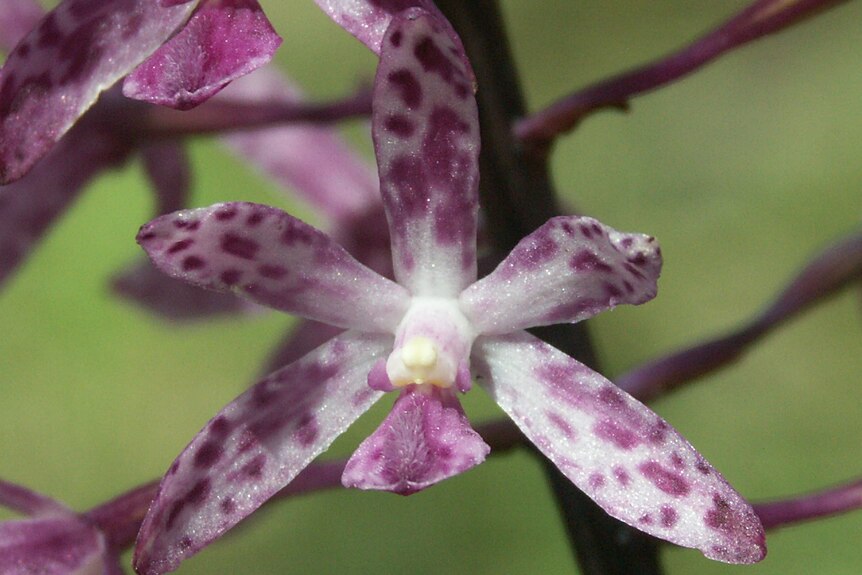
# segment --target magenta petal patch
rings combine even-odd
[[[750,504],[667,422],[599,374],[524,331],[509,335],[477,338],[473,348],[473,369],[483,377],[477,381],[558,469],[609,514],[642,531],[677,544],[698,549],[709,558],[731,563],[754,563],[766,556],[764,529]]]
[[[0,506],[7,508],[26,515],[67,514],[71,512],[62,504],[51,498],[19,485],[0,479]]]
[[[0,51],[8,52],[33,28],[44,15],[44,11],[36,0],[4,0],[3,7],[0,11]]]
[[[462,308],[480,334],[503,334],[531,327],[580,321],[621,304],[640,304],[655,298],[662,261],[658,242],[651,236],[618,232],[592,218],[575,216],[554,217],[522,240],[491,274],[465,289],[460,298]]]
[[[65,0],[45,17],[13,50],[0,72],[0,182],[6,183],[21,177],[69,128],[95,101],[98,95],[152,53],[183,22],[194,7],[194,3],[173,7],[164,7],[153,1],[143,2],[136,0]]]
[[[392,337],[346,332],[296,362],[266,377],[223,409],[193,440],[175,461],[164,477],[139,533],[134,560],[136,571],[143,575],[157,575],[176,569],[180,562],[199,551],[256,509],[287,484],[382,395],[366,387],[366,376],[371,367],[392,345]]]
[[[412,386],[403,391],[389,414],[376,431],[362,443],[347,463],[342,480],[346,487],[392,491],[404,495],[414,493],[438,482],[463,472],[482,462],[491,450],[470,425],[453,393],[433,386],[423,388]]]
[[[151,56],[125,78],[122,93],[131,98],[180,109],[189,109],[205,101],[234,80],[269,62],[282,41],[270,23],[256,0],[205,0],[178,34],[163,45]]]
[[[71,514],[67,516],[57,516],[17,521],[0,522],[0,573],[11,575],[37,574],[44,575],[86,575],[103,572],[105,555],[105,543],[103,537],[95,528]]]
[[[386,33],[374,86],[372,126],[383,200],[390,226],[395,277],[416,296],[455,297],[476,278],[476,236],[477,228],[480,136],[477,110],[470,72],[462,60],[463,52],[447,33],[446,23],[420,10],[411,10],[395,17]]]

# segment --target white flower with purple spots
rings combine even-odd
[[[167,572],[235,525],[290,481],[386,392],[398,391],[398,400],[380,427],[360,445],[344,469],[343,482],[346,486],[411,493],[471,468],[486,458],[489,448],[467,421],[456,396],[469,390],[474,377],[530,439],[562,472],[612,515],[652,535],[693,548],[721,561],[745,563],[761,560],[765,553],[763,530],[750,505],[664,420],[595,372],[523,330],[535,326],[578,321],[622,303],[641,304],[655,296],[661,254],[653,237],[617,232],[587,217],[556,217],[522,240],[494,272],[477,282],[476,247],[479,129],[469,64],[446,23],[418,8],[393,16],[380,45],[381,59],[374,87],[373,133],[383,199],[391,232],[395,283],[361,265],[325,234],[273,207],[234,202],[162,216],[142,227],[138,239],[160,270],[200,286],[239,293],[261,304],[348,330],[254,386],[213,418],[169,468],[140,533],[135,562],[140,574]]]

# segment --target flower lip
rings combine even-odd
[[[453,387],[458,380],[460,366],[467,362],[470,350],[475,334],[471,324],[460,310],[456,300],[448,298],[414,297],[408,310],[397,329],[395,346],[386,363],[386,373],[392,385],[399,388],[414,384],[428,384],[443,388]]]

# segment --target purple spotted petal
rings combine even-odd
[[[270,61],[281,41],[256,0],[204,0],[180,32],[163,45],[151,56],[125,78],[122,93],[131,98],[181,109],[188,109],[198,105],[220,91],[231,81],[246,74]]]
[[[245,158],[282,186],[295,190],[298,196],[308,202],[332,221],[340,221],[367,210],[369,206],[380,202],[376,173],[346,145],[340,139],[334,129],[299,125],[292,125],[237,133],[227,136],[222,139],[234,152]],[[250,103],[295,103],[303,100],[297,89],[273,67],[264,67],[234,82],[218,97],[223,100]]]
[[[186,207],[189,194],[190,178],[190,171],[188,157],[182,144],[169,140],[144,145],[141,150],[145,171],[152,185],[156,195],[156,215],[162,215],[182,209]]]
[[[476,278],[476,239],[478,196],[479,124],[470,77],[460,58],[462,54],[447,34],[441,21],[420,10],[412,10],[394,18],[385,36],[374,88],[373,135],[380,176],[382,194],[390,225],[395,277],[415,295],[455,296]]]
[[[186,18],[194,6],[195,2],[173,7],[166,7],[155,1],[121,0],[65,0],[52,11],[12,51],[0,73],[0,182],[7,183],[20,177],[44,154],[95,101],[98,95],[154,51]]]
[[[64,514],[71,513],[64,505],[51,498],[21,486],[0,479],[0,506],[7,508],[26,515]]]
[[[16,521],[0,522],[0,572],[4,575],[92,575],[104,573],[105,544],[102,535],[93,527],[73,515]]]
[[[165,319],[173,321],[190,321],[210,318],[215,315],[246,313],[252,313],[263,309],[258,306],[231,293],[223,293],[203,289],[167,275],[155,268],[149,260],[145,259],[132,264],[112,278],[111,285],[113,291],[122,297]]]
[[[99,172],[122,161],[129,151],[104,135],[81,125],[70,131],[43,161],[24,178],[6,186],[0,186],[0,285],[9,278],[53,223],[71,204],[85,185]]]
[[[649,235],[620,233],[591,218],[568,216],[553,218],[520,242],[494,272],[467,288],[460,297],[462,308],[480,334],[502,334],[529,327],[579,321],[620,304],[641,304],[655,297],[661,265],[661,255],[657,242]]]
[[[489,447],[471,427],[452,389],[442,390],[432,386],[430,390],[412,386],[403,391],[389,414],[377,430],[362,443],[347,463],[342,479],[346,487],[392,491],[404,495],[412,494],[438,482],[463,472],[482,462],[490,451]]]
[[[339,25],[376,53],[380,54],[384,35],[395,15],[410,8],[421,8],[446,21],[432,0],[315,0],[318,6]]]
[[[403,288],[363,266],[325,234],[276,208],[250,203],[226,203],[204,208],[177,212],[156,219],[142,227],[137,239],[158,268],[168,274],[196,285],[221,291],[233,291],[254,301],[290,313],[342,327],[376,331],[393,331],[409,305],[409,296]]]
[[[288,483],[382,395],[366,385],[367,372],[392,347],[392,337],[347,332],[314,351],[299,361],[267,377],[222,410],[198,435],[176,460],[164,478],[139,534],[134,561],[137,572],[143,575],[156,575],[175,569],[179,563],[219,537]]]
[[[762,559],[766,552],[763,528],[752,508],[702,456],[668,423],[597,373],[525,332],[510,335],[478,338],[473,349],[473,365],[480,377],[479,382],[538,448],[574,483],[611,515],[647,533],[683,546],[698,548],[709,558],[731,563],[753,563]]]
[[[33,28],[44,15],[44,11],[36,0],[4,0],[3,8],[0,12],[0,51],[8,52]]]

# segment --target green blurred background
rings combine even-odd
[[[612,377],[647,359],[731,328],[757,311],[812,254],[857,227],[862,209],[862,4],[853,2],[802,26],[735,52],[681,83],[635,100],[630,115],[606,112],[593,117],[559,143],[553,155],[553,174],[561,192],[582,210],[619,229],[652,233],[660,239],[666,260],[658,299],[643,307],[616,310],[591,322],[606,375]],[[82,510],[160,474],[208,418],[252,382],[263,359],[292,321],[281,314],[187,326],[168,325],[107,294],[106,278],[140,253],[133,239],[138,226],[149,219],[152,199],[136,162],[99,179],[55,229],[0,298],[0,476],[50,494]],[[179,568],[180,574],[227,573],[472,573],[572,573],[572,560],[547,486],[536,462],[524,453],[493,457],[475,470],[411,497],[346,490],[280,502]],[[862,474],[862,411],[859,290],[850,290],[779,331],[738,364],[653,406],[682,432],[747,496],[757,501],[826,486]],[[502,2],[529,104],[535,110],[577,87],[663,54],[687,42],[744,5],[745,1],[508,1]],[[284,39],[277,62],[315,97],[338,97],[373,75],[373,56],[319,12],[310,0],[261,2]],[[767,560],[757,566],[739,567],[713,563],[692,550],[669,549],[664,554],[669,573],[858,574],[862,568],[861,512],[771,533]],[[286,206],[312,222],[315,215],[236,162],[211,140],[193,143],[194,206],[229,200],[251,200]],[[361,419],[328,455],[345,456],[384,417],[386,404]],[[474,422],[497,416],[498,409],[477,390],[464,401]],[[372,162],[365,124],[348,126],[347,135]]]

